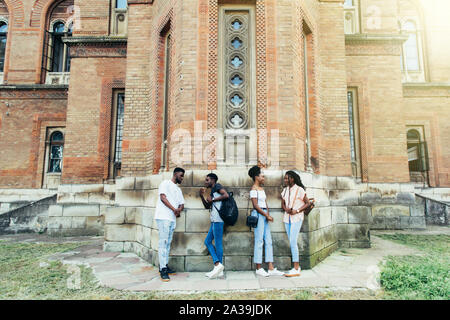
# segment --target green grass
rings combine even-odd
[[[450,236],[446,235],[420,235],[400,234],[386,235],[379,235],[381,238],[403,244],[420,250],[420,255],[399,256],[397,257],[389,256],[382,267],[380,279],[381,284],[385,292],[385,298],[392,299],[413,300],[411,299],[430,300],[450,300]]]

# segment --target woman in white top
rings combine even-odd
[[[258,166],[254,166],[248,172],[249,176],[253,179],[254,183],[250,192],[250,198],[252,202],[253,208],[251,215],[259,217],[257,226],[254,230],[254,237],[255,241],[254,246],[254,262],[256,265],[256,274],[263,276],[283,275],[284,274],[273,267],[273,249],[269,221],[273,221],[273,217],[270,216],[267,204],[265,191],[262,186],[264,185],[264,175]],[[265,260],[268,265],[268,273],[261,267],[262,261],[262,257],[263,243],[265,247]]]
[[[284,211],[284,215],[283,220],[288,237],[289,240],[294,268],[285,274],[285,276],[290,277],[299,276],[301,271],[299,263],[298,236],[304,219],[304,215],[303,211],[308,207],[310,202],[306,195],[305,188],[298,174],[293,171],[287,171],[284,178],[285,187],[282,192],[282,207]]]

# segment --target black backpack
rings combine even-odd
[[[217,211],[218,211],[221,218],[224,222],[226,224],[231,226],[235,225],[236,222],[238,218],[238,208],[236,203],[233,197],[233,192],[229,192],[229,198],[221,201],[222,202],[220,210],[217,210],[217,207],[213,204]]]

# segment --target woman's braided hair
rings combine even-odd
[[[294,183],[299,186],[303,188],[306,192],[306,188],[303,184],[299,175],[295,172],[291,170],[289,171],[287,171],[286,174],[287,175],[292,178],[294,179]]]

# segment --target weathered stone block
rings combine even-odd
[[[335,224],[339,224],[348,223],[348,220],[347,207],[332,207],[332,223]]]
[[[99,205],[64,205],[63,208],[63,216],[99,216]]]
[[[120,190],[134,190],[135,188],[135,182],[136,178],[134,177],[120,177],[116,179],[116,192]]]
[[[225,256],[224,259],[224,265],[226,269],[226,270],[241,271],[247,271],[252,269],[252,257],[250,256]]]
[[[179,218],[176,218],[176,227],[174,231],[176,233],[181,232],[185,232],[186,228],[186,210],[185,210],[183,211],[182,211]]]
[[[75,199],[74,194],[70,193],[58,193],[57,198],[57,203],[59,204],[70,203],[74,203],[75,201]]]
[[[110,204],[112,201],[112,194],[102,193],[89,193],[88,196],[88,202],[94,204]],[[78,199],[76,198],[75,198],[76,200]]]
[[[110,224],[121,224],[125,223],[125,214],[126,208],[122,207],[110,207],[106,209],[105,218],[105,223]]]
[[[366,193],[362,193],[359,200],[359,204],[365,206],[371,206],[382,202],[380,193],[368,192]]]
[[[205,209],[201,210],[202,209],[188,209],[186,213],[186,232],[208,232],[208,231],[210,227],[210,215],[209,210]]]
[[[337,189],[340,190],[355,190],[357,189],[356,185],[355,180],[354,178],[346,177],[336,177]]]
[[[144,240],[143,227],[140,225],[136,225],[136,241],[141,244],[145,243],[144,242]]]
[[[332,223],[332,211],[331,207],[320,207],[322,208],[317,208],[319,209],[319,213],[318,214],[320,219],[319,224],[319,228],[322,228],[330,226]]]
[[[250,255],[253,254],[253,244],[254,242],[253,237],[253,233],[245,232],[232,232],[224,235],[223,241],[224,245],[224,255],[241,255],[246,254]],[[203,236],[206,237],[206,234]]]
[[[426,221],[425,216],[413,216],[415,217],[410,217],[410,223],[409,228],[414,229],[425,229],[426,227]]]
[[[151,184],[149,175],[145,177],[136,177],[135,184],[135,190],[147,190],[151,189]]]
[[[155,229],[151,229],[152,231],[150,235],[151,239],[150,243],[151,245],[151,249],[155,250],[159,250],[158,249],[159,233],[157,228],[153,228]]]
[[[391,218],[391,217],[408,216],[410,215],[410,211],[409,206],[393,205],[377,205],[372,207],[372,216],[383,216]]]
[[[414,193],[408,193],[402,192],[397,194],[396,203],[398,204],[402,204],[413,205],[415,202],[415,197]]]
[[[222,169],[214,170],[214,173],[218,176],[219,180],[218,182],[225,187],[230,186],[237,186],[250,188],[253,184],[252,179],[248,175],[248,169],[233,169],[233,173],[230,175],[230,170]],[[203,180],[204,182],[204,177]]]
[[[368,233],[369,229],[369,225],[367,224],[346,224],[348,225],[342,224],[343,225],[338,224],[337,226],[336,224],[337,232],[337,236],[339,240],[367,240],[369,239],[369,235]]]
[[[396,217],[385,217],[386,229],[392,229],[396,230],[401,229],[400,221],[400,217],[398,216]]]
[[[120,252],[124,251],[124,242],[105,241],[103,244],[103,250],[106,252]]]
[[[89,203],[89,193],[85,192],[81,192],[79,193],[74,193],[74,202],[79,204],[86,203],[86,204]]]
[[[371,213],[371,209],[370,207],[362,206],[351,206],[347,208],[348,218],[348,222],[351,223],[360,223],[358,224],[365,223],[371,223],[371,218],[372,220]]]
[[[143,242],[140,243],[145,246],[150,248],[152,239],[152,233],[155,232],[157,232],[153,230],[153,229],[145,227],[142,227],[143,238]]]
[[[104,191],[104,185],[102,184],[72,184],[71,187],[71,192],[74,193],[78,194],[83,193],[103,193]]]
[[[94,233],[100,234],[99,235],[104,233],[104,217],[100,216],[98,217],[86,217],[86,228],[90,230]],[[75,218],[76,217],[72,218],[75,219]]]
[[[105,227],[105,240],[110,241],[135,241],[136,231],[136,226],[131,224],[113,225],[115,224],[107,224]]]
[[[145,200],[146,195],[147,197],[147,191],[145,190],[129,190],[117,189],[115,197],[115,201],[116,205],[133,207],[133,206],[137,207],[144,206]]]
[[[323,228],[313,231],[308,234],[309,247],[309,251],[301,252],[301,254],[305,254],[309,253],[311,255],[323,249],[324,248],[329,246],[338,241],[338,237],[337,230],[336,226],[343,226],[341,225],[331,225],[331,226]]]
[[[386,229],[386,217],[382,216],[376,216],[372,218],[372,222],[370,225],[370,229],[378,230],[382,230]]]
[[[359,197],[356,191],[348,190],[331,190],[329,193],[330,202],[332,206],[353,206],[358,205],[359,199]]]
[[[149,228],[153,226],[154,217],[154,213],[155,209],[151,208],[144,208],[142,211],[142,225]]]
[[[284,180],[283,182],[284,177],[283,172],[279,170],[273,170],[265,169],[263,171],[265,179],[264,183],[265,187],[276,187],[278,188],[284,184]]]
[[[63,214],[63,207],[60,205],[50,205],[48,211],[49,218],[50,217],[57,216],[62,216]]]
[[[82,228],[86,228],[87,224],[87,217],[72,217],[71,224],[71,228],[75,229]]]
[[[125,217],[125,223],[130,223],[128,224],[135,223],[136,223],[136,215],[137,215],[142,212],[142,208],[138,208],[132,207],[130,208],[126,208]]]
[[[425,214],[425,209],[424,205],[419,205],[415,204],[415,205],[410,206],[410,215],[413,217],[423,217]]]
[[[210,256],[186,256],[185,259],[185,271],[188,272],[207,272],[212,270],[212,260]]]
[[[72,224],[72,218],[70,217],[52,217],[48,219],[47,229],[70,229]]]
[[[163,179],[162,175],[158,174],[156,174],[148,177],[150,185],[150,189],[158,189],[160,184],[163,180]]]
[[[204,243],[204,239],[206,238],[206,233],[174,233],[171,248],[171,254],[176,255],[206,255],[208,251]]]

